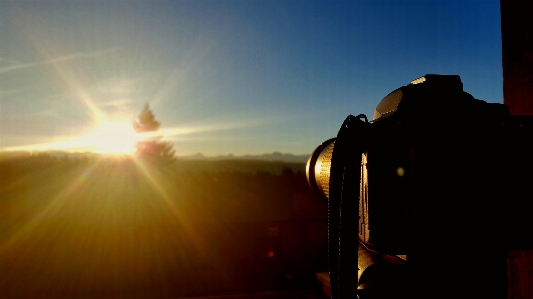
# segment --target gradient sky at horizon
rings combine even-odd
[[[207,156],[233,154],[259,154],[273,152],[308,154],[321,142],[336,135],[339,127],[348,114],[365,114],[371,119],[375,107],[389,92],[427,73],[456,74],[461,76],[465,90],[477,98],[498,103],[503,102],[499,0],[359,1],[236,1],[49,1],[0,1],[0,149],[65,141],[90,132],[101,119],[131,122],[148,102],[159,122],[165,139],[174,142],[177,155],[201,153]]]

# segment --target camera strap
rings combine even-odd
[[[357,116],[349,115],[341,126],[336,139],[332,154],[329,188],[328,215],[328,245],[330,276],[330,283],[332,299],[357,298],[358,260],[358,243],[359,204],[361,172],[360,168],[362,154],[366,149],[368,125],[368,119],[362,114]]]

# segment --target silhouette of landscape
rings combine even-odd
[[[314,273],[327,270],[327,204],[316,197],[307,185],[303,163],[250,160],[177,160],[173,164],[163,165],[127,156],[61,155],[57,153],[5,155],[0,160],[0,283],[1,297],[65,298],[166,298],[306,290],[321,290]]]

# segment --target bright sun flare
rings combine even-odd
[[[84,142],[91,147],[93,152],[107,154],[130,154],[134,153],[136,149],[135,146],[136,142],[140,140],[140,136],[134,130],[132,124],[125,122],[112,122],[104,121],[96,129],[84,138]]]

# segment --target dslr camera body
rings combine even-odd
[[[465,91],[458,75],[427,75],[389,93],[376,107],[373,120],[368,122],[364,115],[347,117],[336,138],[326,141],[315,150],[307,164],[308,181],[314,191],[329,202],[329,244],[330,264],[335,276],[345,264],[339,257],[353,255],[354,249],[346,247],[347,240],[357,238],[369,250],[389,255],[401,255],[421,273],[433,273],[436,280],[464,275],[456,281],[469,281],[468,285],[500,282],[505,250],[532,248],[533,214],[529,204],[533,198],[530,187],[533,183],[533,120],[529,117],[511,116],[506,105],[482,102]],[[471,272],[466,274],[457,274],[459,269]],[[472,280],[472,275],[480,278]]]

